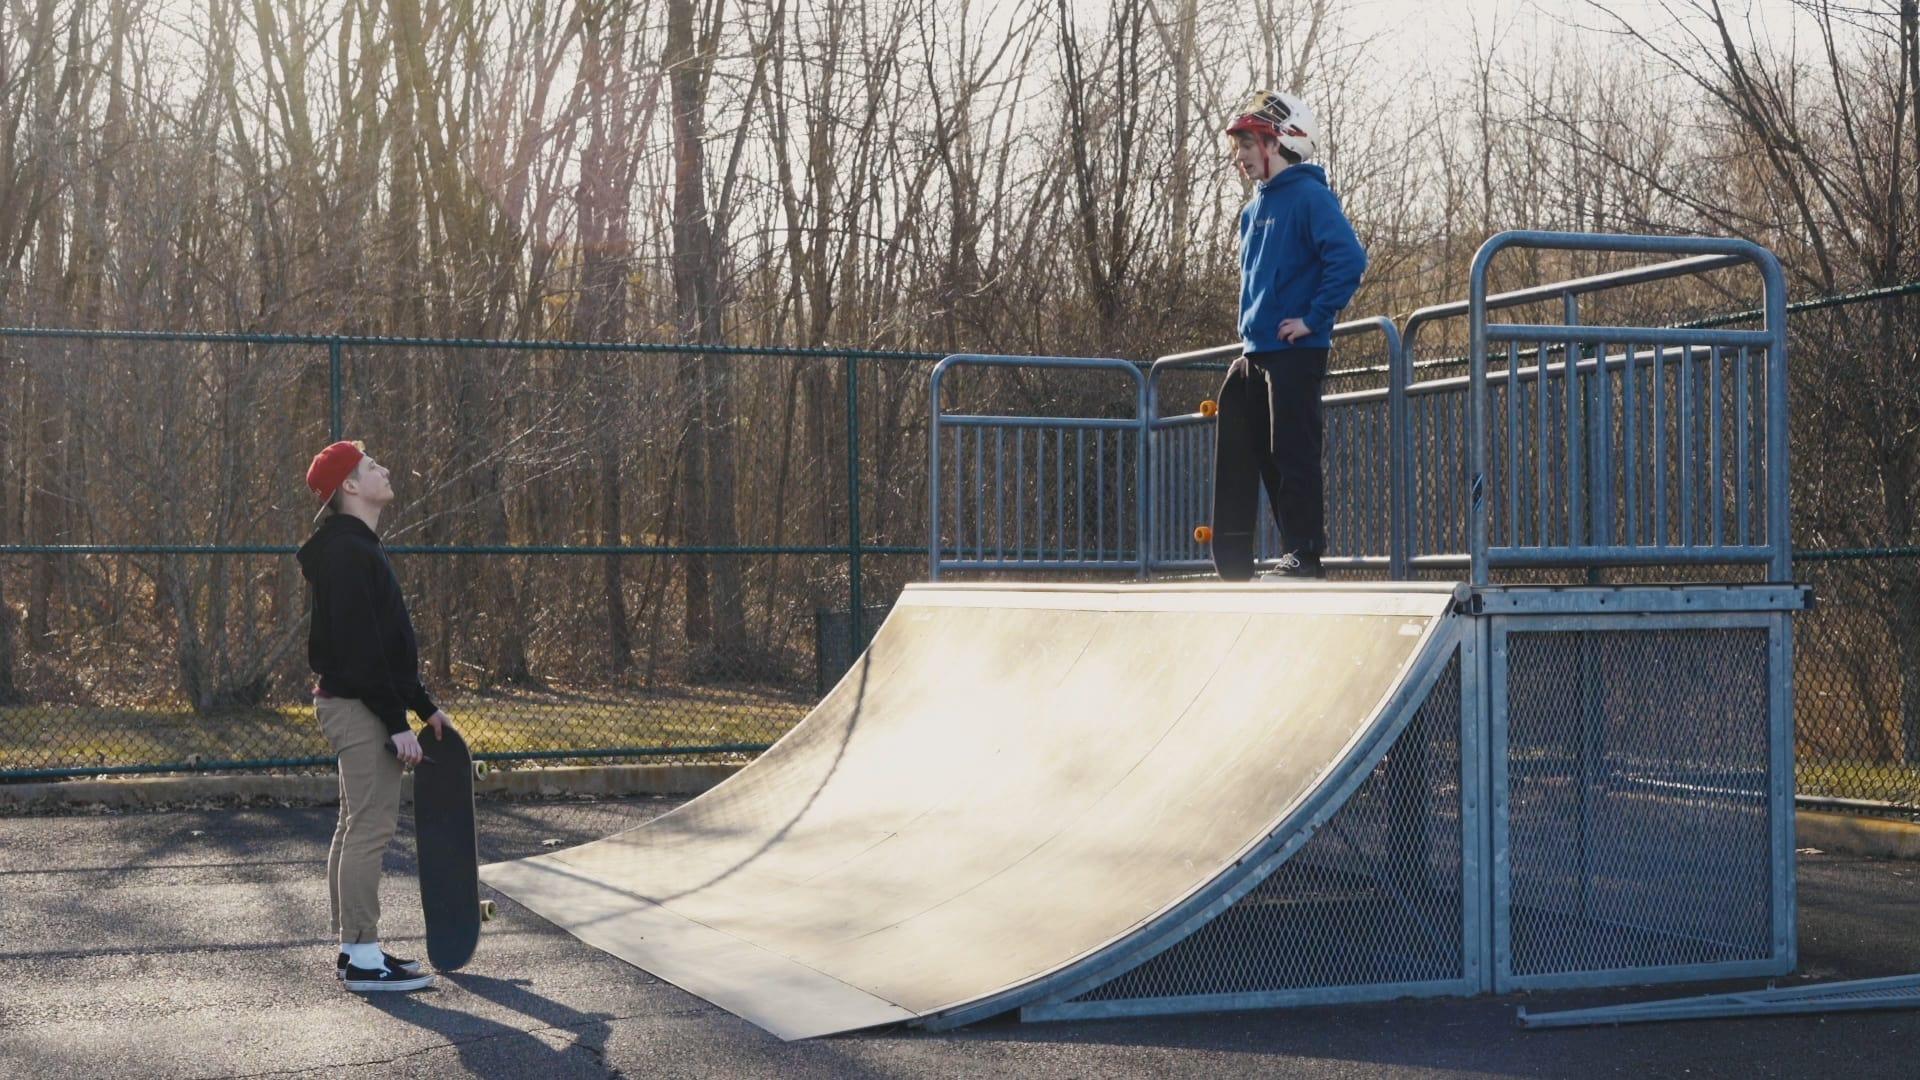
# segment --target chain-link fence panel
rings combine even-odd
[[[1507,826],[1508,963],[1515,979],[1595,971],[1674,968],[1763,961],[1774,951],[1768,722],[1769,631],[1764,627],[1623,631],[1516,631],[1506,636],[1506,746],[1494,746],[1495,761],[1504,761]]]
[[[818,608],[845,593],[845,561],[832,555],[710,555],[706,568],[726,559],[742,582],[737,621],[689,606],[689,589],[713,585],[686,556],[621,557],[618,569],[592,555],[400,554],[392,556],[423,641],[422,679],[481,756],[499,759],[734,759],[767,746],[808,713],[822,669],[844,662],[855,642],[831,639],[815,621]],[[8,699],[0,705],[0,772],[13,776],[219,768],[308,768],[328,765],[330,752],[311,713],[304,586],[288,555],[168,554],[61,557],[66,590],[90,602],[57,602],[47,630],[48,647],[23,649],[11,669]],[[35,559],[0,559],[0,575],[16,586],[32,576]],[[851,635],[844,617],[832,629]]]
[[[314,507],[302,481],[308,457],[335,434],[359,440],[393,472],[397,499],[380,523],[421,635],[423,680],[486,757],[566,760],[743,757],[772,742],[809,710],[823,672],[843,666],[874,628],[843,621],[834,642],[813,615],[860,603],[870,554],[880,562],[875,603],[885,606],[904,578],[896,553],[919,550],[926,487],[896,456],[926,432],[918,398],[933,356],[489,342],[10,331],[0,342],[0,468],[17,481],[0,489],[0,778],[197,769],[326,767],[329,752],[310,716],[305,622],[308,592],[292,553],[312,530]],[[880,539],[911,531],[911,548]]]
[[[1861,805],[1862,810],[1885,806],[1920,811],[1920,551],[1894,555],[1800,559],[1796,575],[1813,585],[1818,602],[1812,611],[1796,617],[1795,695],[1797,787],[1802,799]]]
[[[823,641],[812,624],[813,604],[841,588],[845,570],[831,557],[732,556],[740,576],[762,586],[742,596],[739,623],[718,622],[689,610],[685,596],[696,573],[684,557],[625,558],[617,577],[598,556],[395,555],[424,642],[423,679],[482,755],[493,757],[668,757],[748,753],[776,739],[811,708],[822,646],[844,655],[848,643]],[[26,653],[16,670],[13,702],[0,707],[0,768],[12,772],[315,764],[329,754],[306,703],[312,680],[305,663],[304,589],[283,580],[285,556],[167,556],[146,570],[167,581],[165,562],[185,564],[171,576],[196,592],[168,603],[167,619],[89,620],[81,610],[51,628],[62,649]],[[142,575],[144,559],[117,556],[86,559],[86,563],[129,562],[128,569],[93,568],[91,576]],[[232,600],[225,611],[214,607],[222,593]]]
[[[1195,933],[1132,970],[1074,1000],[1086,1002],[1219,997],[1369,986],[1404,986],[1461,979],[1465,976],[1461,828],[1461,680],[1457,654],[1409,725],[1345,804],[1298,850],[1265,879]]]

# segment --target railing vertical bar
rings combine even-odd
[[[940,422],[939,405],[936,393],[930,388],[929,411],[929,462],[928,535],[929,539],[928,570],[930,580],[940,580],[942,562],[946,557],[945,529],[948,525],[942,521],[942,498],[944,492],[957,485],[943,485],[946,469],[942,444],[944,429]],[[956,530],[960,527],[957,517],[950,523]]]
[[[965,558],[968,523],[963,511],[966,502],[967,484],[964,427],[954,428],[954,473],[955,477],[953,514],[954,556],[956,560]]]
[[[1356,449],[1356,430],[1358,418],[1351,406],[1340,411],[1340,430],[1347,441],[1340,457],[1345,460],[1341,470],[1349,485],[1348,489],[1360,497],[1344,501],[1340,518],[1340,536],[1345,552],[1363,555],[1367,549],[1359,537],[1359,512],[1367,495],[1367,480]]]
[[[1191,557],[1192,539],[1182,537],[1182,527],[1190,518],[1192,504],[1203,495],[1192,477],[1183,473],[1181,464],[1187,456],[1187,431],[1181,428],[1169,428],[1164,431],[1161,445],[1165,448],[1153,465],[1159,469],[1170,495],[1163,503],[1166,511],[1161,526],[1168,550],[1181,552],[1184,557]]]
[[[1425,413],[1432,399],[1430,395],[1422,398],[1409,398],[1410,434],[1409,471],[1415,490],[1410,525],[1413,536],[1412,555],[1419,556],[1430,552],[1429,543],[1432,525],[1440,510],[1438,503],[1432,496],[1432,471],[1435,467],[1434,456],[1427,451]]]
[[[1154,537],[1154,553],[1167,560],[1175,554],[1167,544],[1167,519],[1173,515],[1173,491],[1167,479],[1167,454],[1173,453],[1173,430],[1153,426],[1150,420],[1146,434],[1146,470],[1148,497],[1152,502],[1152,533]]]
[[[1436,473],[1433,479],[1434,514],[1433,539],[1437,551],[1446,543],[1440,531],[1440,521],[1450,520],[1455,510],[1456,488],[1462,468],[1457,467]],[[1455,459],[1445,456],[1439,444],[1443,430],[1441,408],[1449,404],[1446,399],[1437,397],[1430,402],[1426,417],[1426,442],[1433,454],[1436,463]]]
[[[1048,493],[1046,462],[1046,441],[1047,429],[1041,428],[1034,431],[1036,446],[1034,473],[1035,502],[1034,527],[1035,542],[1034,549],[1036,559],[1045,560],[1048,542],[1046,536]]]
[[[975,561],[984,561],[987,516],[985,511],[984,452],[985,430],[979,430],[974,433],[974,478],[972,487],[975,506]]]
[[[1191,538],[1194,524],[1211,521],[1214,490],[1216,445],[1211,432],[1198,428],[1189,429],[1187,445],[1188,469],[1199,471],[1203,483],[1192,485],[1194,494],[1184,531]],[[1199,554],[1203,559],[1211,554],[1202,550]]]
[[[1368,554],[1390,555],[1387,528],[1392,491],[1387,472],[1389,457],[1383,453],[1370,456],[1371,497],[1369,504]],[[1387,447],[1389,438],[1384,420],[1388,410],[1383,406],[1369,411],[1368,446]]]
[[[1625,360],[1623,368],[1623,459],[1625,493],[1625,543],[1633,545],[1640,543],[1639,515],[1639,449],[1637,436],[1639,405],[1637,387],[1637,346],[1629,342],[1625,347]]]
[[[1186,532],[1190,538],[1192,534],[1191,524],[1197,522],[1211,522],[1213,505],[1217,492],[1217,416],[1213,429],[1194,428],[1190,436],[1190,449],[1193,460],[1199,463],[1202,477],[1201,483],[1195,486],[1197,492],[1195,502]],[[1210,551],[1203,549],[1193,540],[1199,558],[1210,558]]]
[[[1750,542],[1749,511],[1750,461],[1751,457],[1749,373],[1750,354],[1746,347],[1740,347],[1735,372],[1735,426],[1737,449],[1735,496],[1736,500],[1736,545],[1745,545]]]
[[[1369,457],[1370,497],[1367,510],[1367,555],[1391,557],[1390,523],[1392,491],[1390,477],[1390,458],[1385,453],[1376,453]],[[1385,400],[1368,411],[1367,446],[1386,447],[1390,439],[1386,418],[1390,410]]]
[[[1166,478],[1165,460],[1168,453],[1170,431],[1153,427],[1150,422],[1148,435],[1149,457],[1148,463],[1150,496],[1153,501],[1152,531],[1155,553],[1163,558],[1173,557],[1173,549],[1167,545],[1167,520],[1171,513],[1168,484]]]
[[[1656,343],[1653,358],[1652,422],[1650,427],[1654,498],[1653,514],[1654,530],[1652,541],[1655,545],[1666,545],[1669,539],[1667,504],[1668,443],[1665,413],[1666,386],[1665,377],[1665,347]]]
[[[1716,548],[1724,543],[1725,502],[1722,437],[1724,422],[1723,387],[1721,347],[1715,345],[1710,351],[1709,384],[1709,422],[1710,426],[1709,451],[1711,526],[1711,542]]]
[[[1407,394],[1400,402],[1401,414],[1404,419],[1402,436],[1401,475],[1405,482],[1405,510],[1401,523],[1403,527],[1403,551],[1407,560],[1425,553],[1422,544],[1422,524],[1429,515],[1421,500],[1424,491],[1422,471],[1426,456],[1418,449],[1419,400]]]
[[[1521,397],[1518,412],[1519,425],[1511,467],[1518,477],[1519,497],[1516,517],[1509,530],[1509,542],[1516,546],[1526,543],[1527,533],[1523,523],[1532,518],[1532,485],[1525,480],[1524,471],[1533,458],[1526,449],[1533,444],[1535,423],[1527,395],[1528,391],[1523,389],[1516,376],[1511,389]]]
[[[1055,519],[1057,548],[1061,561],[1067,560],[1067,551],[1064,506],[1064,463],[1065,459],[1064,446],[1065,428],[1056,428],[1055,479]],[[1144,492],[1139,496],[1144,499],[1148,494]]]
[[[1564,353],[1563,378],[1566,384],[1565,404],[1566,442],[1566,476],[1567,506],[1565,518],[1566,533],[1565,544],[1574,545],[1581,543],[1584,505],[1582,466],[1582,431],[1580,422],[1580,380],[1578,370],[1582,347],[1577,343],[1567,343]]]
[[[953,444],[951,453],[947,455],[952,461],[953,482],[948,486],[953,494],[953,500],[950,526],[954,539],[952,556],[956,559],[964,558],[964,547],[966,523],[961,511],[962,503],[961,493],[965,482],[963,427],[951,428]],[[940,545],[935,557],[937,562],[947,549],[941,537],[936,535],[935,539]],[[944,477],[936,475],[936,480],[944,481]]]
[[[1105,428],[1096,429],[1096,486],[1096,546],[1097,558],[1104,561],[1106,557],[1105,530],[1106,455],[1105,444]]]
[[[1198,472],[1198,453],[1200,441],[1191,426],[1181,430],[1179,441],[1179,456],[1169,463],[1184,481],[1181,485],[1181,502],[1176,506],[1178,520],[1168,524],[1173,530],[1173,540],[1187,551],[1198,547],[1198,542],[1192,538],[1192,523],[1201,519],[1200,501],[1205,493]],[[1181,538],[1181,532],[1185,532],[1185,538]]]
[[[1536,502],[1532,514],[1535,531],[1535,546],[1544,547],[1548,545],[1550,522],[1550,498],[1549,465],[1551,443],[1547,359],[1547,342],[1538,342],[1535,354],[1535,384],[1534,391],[1536,426],[1529,441],[1533,457]]]
[[[1323,413],[1324,429],[1322,463],[1323,475],[1329,478],[1334,490],[1352,492],[1345,472],[1346,456],[1338,452],[1338,439],[1343,429],[1342,418],[1337,410],[1328,410]],[[1332,546],[1340,523],[1338,514],[1330,506],[1323,522],[1330,550],[1339,550]]]
[[[1612,380],[1607,361],[1608,345],[1605,341],[1596,342],[1595,407],[1589,421],[1596,430],[1596,452],[1594,461],[1595,497],[1591,512],[1596,543],[1606,545],[1612,542],[1614,508],[1612,490],[1614,423]]]
[[[1447,427],[1452,443],[1453,460],[1464,461],[1469,460],[1472,437],[1469,422],[1469,414],[1472,404],[1470,394],[1455,394],[1453,414]],[[1473,512],[1471,482],[1467,470],[1452,470],[1455,512],[1452,519],[1470,531]],[[1462,534],[1462,546],[1471,546],[1471,535]],[[1483,458],[1482,469],[1488,466]]]
[[[1024,534],[1024,515],[1026,492],[1026,470],[1024,454],[1025,429],[1016,428],[1014,432],[1015,438],[1015,460],[1013,498],[1015,509],[1015,527],[1014,562],[1025,559]]]
[[[1006,496],[1004,438],[1005,428],[995,427],[996,454],[995,459],[995,496],[994,533],[996,542],[995,557],[997,561],[1005,561],[1005,504]]]
[[[1140,498],[1145,498],[1141,489],[1146,485],[1146,442],[1140,438],[1140,429],[1133,429],[1133,438],[1127,438],[1127,431],[1118,435],[1120,444],[1133,444],[1133,516],[1121,518],[1121,528],[1127,528],[1127,521],[1133,522],[1133,556],[1139,563],[1140,575],[1146,574],[1146,537],[1142,528],[1144,516],[1140,511]]]
[[[1680,483],[1680,542],[1682,546],[1691,546],[1693,542],[1692,520],[1695,512],[1694,497],[1694,468],[1695,464],[1693,411],[1694,407],[1694,390],[1693,345],[1682,345],[1680,376],[1679,408],[1680,412],[1680,446],[1679,455]]]
[[[1076,465],[1075,480],[1076,502],[1076,536],[1075,549],[1078,559],[1086,561],[1085,528],[1085,428],[1075,429],[1076,449],[1074,457]]]
[[[1032,431],[1035,443],[1035,453],[1031,469],[1032,475],[1031,485],[1035,511],[1032,520],[1034,527],[1034,538],[1033,557],[1036,561],[1044,559],[1045,543],[1046,498],[1045,471],[1045,428],[1037,428]],[[1015,561],[1026,558],[1026,549],[1022,543]]]
[[[1517,452],[1521,419],[1518,404],[1518,342],[1510,340],[1505,395],[1507,426],[1504,460],[1501,464],[1507,483],[1508,503],[1504,530],[1501,534],[1508,545],[1518,545],[1520,540],[1518,523],[1520,519],[1518,457]]]

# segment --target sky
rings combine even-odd
[[[1360,35],[1378,35],[1383,44],[1422,49],[1431,54],[1459,50],[1463,55],[1471,52],[1476,25],[1484,37],[1496,27],[1520,37],[1549,32],[1557,25],[1608,26],[1607,11],[1654,31],[1673,23],[1669,9],[1685,11],[1690,0],[1602,0],[1598,4],[1580,0],[1349,0],[1344,20]],[[1721,0],[1721,7],[1731,14],[1744,12],[1754,26],[1766,36],[1782,43],[1796,30],[1811,26],[1793,0]],[[1854,0],[1858,3],[1895,2],[1891,0]]]

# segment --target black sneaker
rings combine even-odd
[[[436,975],[425,973],[410,974],[387,967],[370,970],[349,964],[343,972],[343,985],[347,990],[356,992],[407,991],[422,989],[433,985],[436,980]]]
[[[419,960],[402,959],[383,951],[382,956],[386,967],[409,976],[422,974],[426,969]],[[349,958],[347,953],[343,951],[337,954],[336,965],[336,977],[344,980],[349,964]]]
[[[1261,575],[1262,580],[1295,579],[1324,579],[1325,574],[1320,557],[1316,554],[1297,552],[1288,552],[1279,558],[1273,568],[1266,571]]]

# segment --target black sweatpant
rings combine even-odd
[[[1231,370],[1219,393],[1222,400],[1229,394],[1242,394],[1249,438],[1285,550],[1318,556],[1326,551],[1324,496],[1322,391],[1327,369],[1328,349],[1300,349],[1246,354],[1248,371]]]

